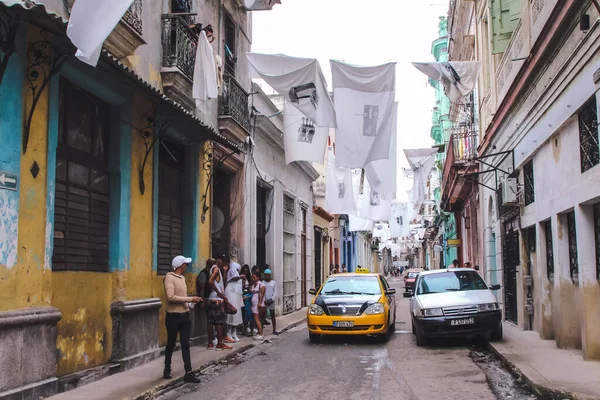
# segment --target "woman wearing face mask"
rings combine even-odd
[[[252,298],[252,312],[255,325],[258,330],[258,335],[253,337],[256,340],[263,340],[263,328],[260,319],[260,313],[265,307],[265,287],[261,280],[259,271],[255,271],[252,275],[252,284],[251,291],[253,295]]]
[[[236,314],[230,315],[232,314],[227,315],[227,322],[228,328],[225,341],[231,343],[240,341],[240,340],[237,334],[237,326],[243,323],[242,312],[242,295],[243,291],[242,284],[242,278],[239,273],[242,267],[236,262],[231,262],[228,269],[227,276],[227,285],[225,289],[225,294],[230,304],[234,306],[237,310]]]

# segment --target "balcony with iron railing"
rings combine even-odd
[[[222,92],[219,98],[219,116],[220,120],[233,119],[247,134],[250,130],[250,121],[249,104],[248,100],[249,96],[247,92],[234,77],[225,73]]]
[[[472,179],[467,178],[464,174],[478,171],[478,163],[476,162],[478,141],[478,137],[477,132],[465,131],[451,133],[447,148],[446,157],[443,170],[442,187],[442,201],[441,206],[444,211],[451,211],[452,205],[456,199],[461,197],[468,185],[472,183]]]
[[[130,7],[104,43],[106,50],[119,60],[123,59],[134,54],[137,47],[146,43],[142,37],[143,29],[143,0],[134,0]]]
[[[162,68],[161,73],[165,92],[168,96],[185,105],[190,109],[195,109],[195,104],[192,97],[192,88],[196,51],[198,43],[198,36],[190,27],[184,16],[176,14],[164,14],[162,17]]]

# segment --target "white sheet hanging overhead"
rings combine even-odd
[[[393,127],[393,113],[395,97],[395,63],[371,67],[360,67],[333,60],[331,62],[334,97],[338,128],[336,135],[337,165],[356,168],[363,168],[372,161],[385,159],[389,159],[389,149]]]
[[[419,70],[433,80],[439,81],[443,84],[445,93],[451,102],[457,102],[473,90],[477,82],[481,68],[481,63],[473,61],[465,62],[449,61],[451,62],[413,62],[412,64]]]
[[[370,187],[368,180],[365,175],[363,186],[363,191],[359,198],[358,216],[361,218],[376,221],[389,221],[391,216],[391,201],[384,199],[386,198]]]
[[[394,103],[392,118],[392,127],[390,144],[388,149],[389,155],[388,159],[375,160],[365,166],[365,173],[372,188],[382,194],[388,200],[392,200],[396,198],[397,182],[397,119],[398,103]]]
[[[218,90],[216,64],[213,48],[207,38],[205,31],[202,31],[199,36],[195,59],[193,78],[193,85],[192,92],[194,100],[199,100],[206,101],[210,98],[218,98]]]
[[[286,164],[296,161],[305,161],[323,164],[329,136],[329,127],[321,127],[316,125],[311,119],[306,116],[299,110],[286,101],[284,107],[283,121],[284,123],[284,140]]]
[[[76,0],[72,8],[70,17],[67,28],[67,35],[71,41],[77,48],[76,57],[85,63],[94,67],[97,65],[101,52],[103,43],[114,29],[131,5],[134,0]]]
[[[354,232],[370,232],[373,230],[374,222],[371,220],[366,220],[358,217],[354,214],[349,214],[349,231]]]
[[[276,55],[270,55],[254,53],[247,53],[250,70],[250,74],[263,79],[270,86],[283,96],[286,101],[290,103],[313,121],[315,125],[322,127],[336,127],[335,110],[327,89],[327,85],[319,64],[316,59],[300,58],[291,57],[280,54]]]
[[[325,209],[331,214],[350,214],[356,212],[355,193],[353,186],[352,171],[348,168],[338,168],[335,164],[335,157],[331,148],[329,148],[327,168],[327,177],[325,201]]]
[[[408,207],[408,203],[404,202],[400,203],[394,202],[391,206],[390,233],[391,238],[397,238],[404,237],[409,235],[409,224]]]
[[[422,204],[426,199],[426,191],[428,178],[433,168],[436,158],[437,149],[426,148],[422,149],[405,149],[404,152],[409,163],[413,171],[414,177],[411,202],[414,210],[419,210]]]

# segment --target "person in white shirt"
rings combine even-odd
[[[271,317],[271,322],[273,330],[273,335],[279,335],[276,329],[276,322],[275,307],[277,294],[276,283],[272,278],[272,272],[269,268],[264,271],[265,281],[264,279],[263,283],[265,287],[265,305]]]

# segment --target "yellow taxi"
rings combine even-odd
[[[321,339],[321,335],[376,335],[381,341],[386,341],[395,330],[396,312],[395,289],[391,288],[384,277],[377,273],[359,272],[355,273],[344,273],[331,275],[323,284],[320,289],[311,289],[310,293],[315,296],[308,307],[307,320],[310,342],[317,342]]]

